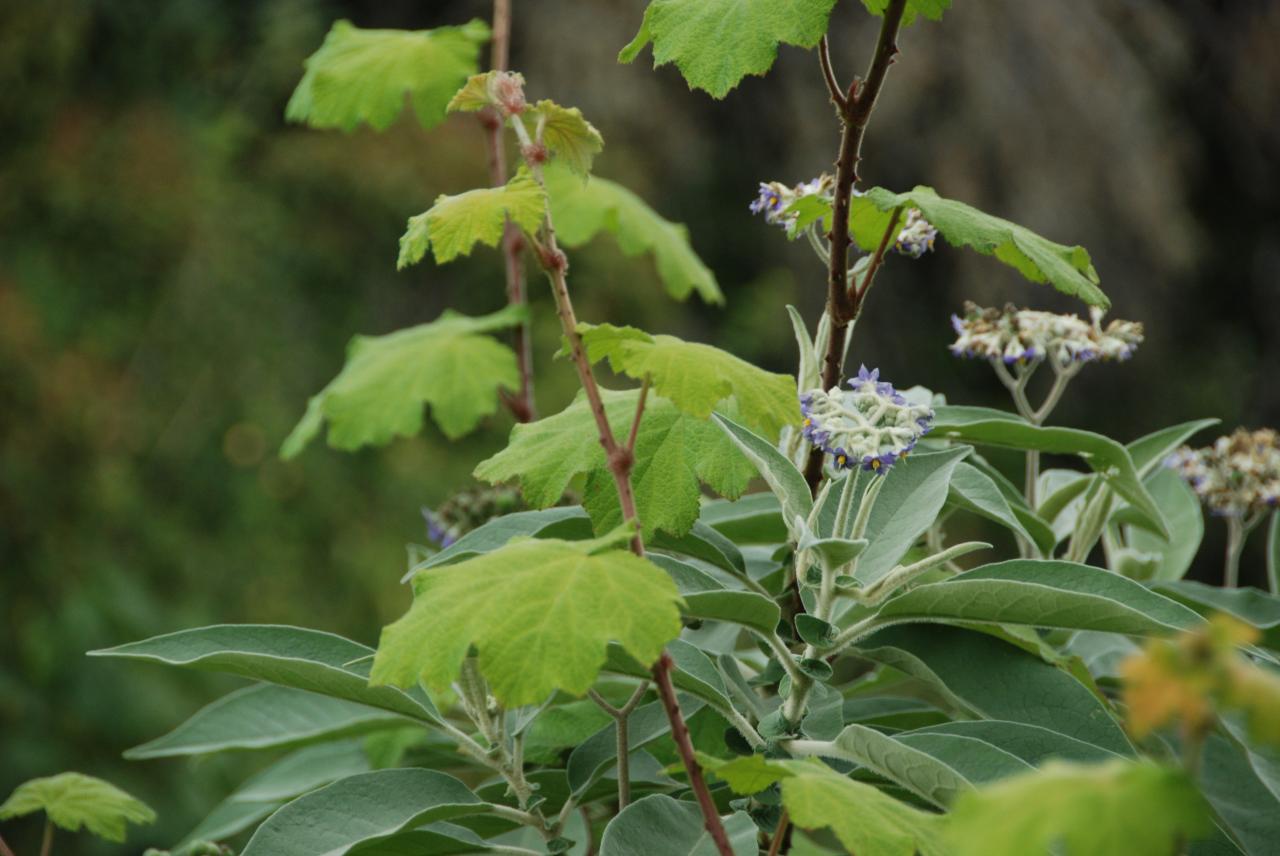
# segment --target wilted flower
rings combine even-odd
[[[767,223],[784,226],[790,225],[796,218],[795,213],[787,213],[787,209],[799,199],[809,196],[818,195],[830,200],[832,196],[834,184],[832,177],[824,174],[808,181],[789,187],[777,181],[760,183],[758,196],[749,206],[751,213],[763,214]]]
[[[422,508],[422,514],[427,526],[428,539],[443,549],[451,545],[464,534],[492,519],[525,508],[518,492],[514,487],[499,486],[495,487],[476,487],[456,494],[436,509]]]
[[[868,471],[884,473],[908,453],[931,427],[934,412],[927,406],[910,404],[890,383],[879,380],[879,369],[869,371],[862,365],[857,376],[849,381],[849,391],[836,386],[828,391],[817,389],[803,393],[800,398],[805,438],[831,456],[837,468],[851,468],[858,464]]]
[[[932,250],[938,233],[937,229],[925,219],[919,210],[913,208],[908,211],[905,224],[898,234],[895,245],[898,252],[918,259],[926,252]]]
[[[1280,436],[1273,429],[1262,429],[1252,432],[1240,427],[1232,434],[1218,438],[1212,446],[1196,449],[1184,446],[1168,457],[1164,463],[1184,478],[1213,514],[1229,517],[1242,517],[1280,506]]]
[[[1104,329],[1101,325],[1101,312],[1095,309],[1088,323],[1074,314],[1060,314],[1022,309],[1008,303],[1003,309],[983,308],[966,301],[963,316],[952,315],[952,322],[957,338],[951,349],[955,356],[1001,360],[1007,364],[1031,362],[1049,357],[1061,364],[1102,360],[1127,360],[1143,340],[1143,325],[1139,322],[1113,320]]]

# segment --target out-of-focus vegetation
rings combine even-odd
[[[0,7],[0,795],[25,779],[70,768],[112,779],[157,808],[161,820],[134,843],[176,841],[245,772],[238,761],[124,763],[120,751],[160,733],[230,685],[209,677],[84,661],[84,650],[215,621],[305,623],[364,640],[403,608],[404,544],[424,537],[419,511],[465,484],[474,463],[503,444],[509,417],[455,446],[435,433],[349,456],[317,447],[285,465],[275,451],[310,396],[336,372],[352,333],[380,333],[434,318],[446,304],[476,315],[503,305],[501,260],[489,252],[448,267],[395,272],[396,238],[434,196],[485,182],[479,126],[458,116],[427,139],[409,120],[387,133],[319,133],[285,125],[282,111],[306,57],[338,16],[365,26],[427,27],[488,15],[485,2],[389,2],[53,0]],[[1280,422],[1280,337],[1280,121],[1280,8],[1271,2],[1051,3],[957,2],[945,28],[912,28],[878,111],[862,170],[872,183],[905,188],[927,177],[940,191],[1090,249],[1118,316],[1146,321],[1148,338],[1133,363],[1083,374],[1054,420],[1129,438],[1192,416],[1221,415],[1227,427]],[[822,305],[824,272],[811,255],[747,213],[757,180],[800,181],[827,168],[837,129],[810,54],[785,48],[776,71],[717,102],[687,91],[676,72],[612,63],[640,21],[642,0],[517,1],[513,62],[559,100],[581,106],[608,141],[596,171],[627,183],[667,217],[685,222],[728,297],[725,309],[669,301],[647,261],[630,262],[606,242],[574,254],[577,301],[583,319],[616,319],[715,343],[776,370],[792,370],[793,342],[779,302],[795,302],[812,320]],[[1002,404],[1003,392],[984,369],[949,357],[947,317],[967,298],[994,305],[1008,298],[1076,311],[1047,289],[1032,293],[987,259],[945,251],[884,271],[852,356],[965,403]],[[532,275],[541,409],[553,413],[575,388],[568,366],[550,359],[558,335],[544,285]],[[832,50],[846,77],[870,42],[872,21],[840,4]],[[1215,580],[1220,527],[1210,526],[1201,577]],[[1245,558],[1244,583],[1262,581],[1260,557]],[[92,843],[65,841],[59,853],[94,852]]]

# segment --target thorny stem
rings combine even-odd
[[[588,695],[599,707],[615,720],[618,793],[619,811],[630,803],[629,744],[629,732],[628,725],[629,717],[643,698],[648,688],[648,682],[644,681],[638,686],[625,704],[620,708],[615,707],[594,690],[589,690]]]
[[[513,342],[520,378],[520,388],[516,394],[504,394],[504,402],[518,422],[529,422],[536,419],[536,409],[533,391],[531,321],[527,318],[513,329]],[[522,306],[527,304],[526,284],[521,256],[524,246],[524,240],[519,228],[508,220],[505,226],[502,243],[508,304]],[[495,108],[488,108],[480,113],[479,120],[484,130],[490,182],[492,186],[503,186],[507,180],[507,165],[502,133],[502,117]],[[511,0],[494,0],[490,67],[496,71],[505,71],[508,67],[511,30]]]
[[[605,452],[609,469],[615,484],[624,521],[639,524],[630,476],[634,460],[630,451],[619,445],[606,415],[601,395],[584,348],[566,281],[567,257],[558,247],[549,203],[544,210],[541,239],[534,244],[539,263],[550,280],[563,333],[570,347],[570,353],[597,426],[599,440]],[[665,652],[651,668],[651,673],[662,697],[664,709],[670,722],[672,735],[703,813],[705,826],[721,856],[734,856],[721,819],[708,790],[695,754],[688,731],[671,683],[670,671],[673,666],[671,658]],[[512,115],[511,120],[523,152],[537,151],[519,115]],[[535,180],[546,188],[540,159],[527,156],[526,161]],[[638,526],[630,547],[638,557],[646,554]],[[636,421],[642,417],[642,409],[637,407]]]
[[[637,406],[625,448],[628,454],[634,456],[634,452],[639,428],[651,382],[651,376],[646,372],[638,397]]]
[[[781,814],[769,848],[767,856],[777,856],[782,852],[781,848],[785,840],[789,824],[789,816],[787,811],[784,807]]]

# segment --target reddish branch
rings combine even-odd
[[[843,372],[845,333],[861,311],[861,302],[883,258],[886,241],[882,240],[880,250],[870,264],[860,286],[848,284],[849,230],[850,208],[853,189],[859,179],[858,168],[863,137],[888,72],[898,52],[897,36],[901,27],[906,0],[889,0],[873,56],[864,80],[855,80],[845,92],[834,75],[825,36],[820,46],[819,55],[825,80],[842,124],[842,139],[837,162],[831,228],[828,234],[829,258],[827,311],[831,319],[831,334],[823,366],[822,385],[826,390],[838,385]],[[806,470],[807,483],[815,493],[822,476],[823,452],[815,446],[811,451]]]

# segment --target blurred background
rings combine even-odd
[[[226,621],[310,624],[368,642],[405,607],[405,544],[425,539],[419,510],[467,484],[471,467],[504,443],[511,421],[504,414],[455,447],[436,433],[347,456],[318,445],[287,465],[275,453],[307,401],[340,367],[346,340],[433,319],[446,305],[479,314],[503,305],[501,260],[486,250],[448,266],[395,271],[396,243],[406,221],[436,196],[486,183],[478,124],[460,116],[427,135],[407,118],[385,134],[318,132],[284,124],[283,105],[334,18],[369,27],[425,28],[489,15],[485,1],[168,0],[0,0],[0,797],[28,777],[72,769],[111,778],[155,806],[161,819],[117,849],[62,835],[56,853],[132,852],[177,840],[257,762],[252,758],[124,763],[120,751],[164,732],[235,682],[158,667],[83,659],[84,651],[189,626]],[[1280,423],[1280,50],[1280,2],[1081,0],[1069,4],[958,0],[943,22],[909,29],[864,145],[863,179],[900,190],[918,182],[1091,252],[1117,317],[1145,321],[1148,339],[1131,363],[1086,369],[1053,419],[1128,440],[1171,422],[1216,415],[1227,429]],[[687,89],[675,69],[614,62],[641,22],[644,0],[516,1],[513,65],[528,76],[530,94],[581,107],[608,141],[596,172],[629,185],[666,217],[683,222],[728,297],[723,309],[666,299],[648,259],[626,260],[607,239],[574,254],[572,283],[581,315],[712,342],[778,371],[794,370],[794,343],[781,306],[793,302],[813,323],[821,310],[825,273],[813,255],[746,211],[760,179],[794,183],[831,168],[838,133],[813,54],[785,47],[771,76],[749,79],[720,103]],[[1004,392],[986,367],[950,358],[948,317],[966,299],[1083,312],[1048,288],[1027,284],[990,259],[941,246],[919,262],[894,257],[881,275],[851,353],[901,386],[924,384],[956,402],[1005,406]],[[546,288],[532,276],[541,411],[557,411],[575,390],[569,365],[549,359],[558,335]],[[865,68],[876,26],[855,0],[841,0],[831,29],[835,65],[844,80]],[[1216,581],[1223,533],[1213,520],[1195,576]],[[39,822],[5,827],[19,854],[33,851]],[[1246,558],[1245,582],[1263,581],[1259,543]]]

